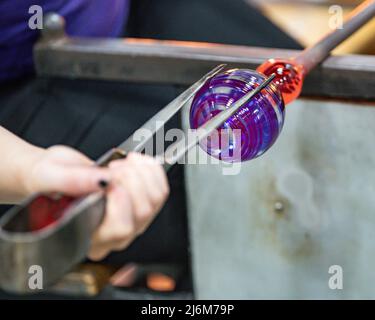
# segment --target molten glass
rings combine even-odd
[[[261,155],[273,145],[280,133],[284,122],[284,103],[281,95],[275,84],[273,82],[259,94],[254,97],[239,110],[235,115],[231,117],[212,135],[205,141],[201,142],[201,147],[209,154],[223,161],[231,162],[246,161],[257,157]],[[263,75],[253,70],[243,69],[234,69],[219,74],[212,78],[202,87],[193,100],[190,112],[190,125],[192,129],[197,129],[224,109],[230,108],[233,103],[249,92],[253,90],[266,79]],[[241,134],[234,134],[235,131]],[[219,137],[214,139],[213,136]],[[237,150],[241,152],[233,152]]]
[[[283,96],[284,102],[286,105],[298,98],[301,92],[303,84],[304,72],[305,74],[303,65],[297,64],[294,60],[270,59],[258,67],[257,71],[269,77],[273,74],[277,75],[273,81],[277,86]]]

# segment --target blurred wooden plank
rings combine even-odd
[[[289,35],[305,46],[309,46],[317,42],[325,34],[331,30],[329,26],[329,20],[331,16],[328,9],[332,5],[342,5],[344,16],[350,12],[358,3],[358,1],[267,1],[248,0],[252,3],[255,3],[262,12],[266,16]],[[366,25],[360,30],[336,49],[333,54],[375,54],[375,19],[374,19]]]

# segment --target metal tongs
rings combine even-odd
[[[9,210],[0,220],[0,287],[5,290],[18,293],[26,293],[31,291],[29,287],[30,268],[37,266],[43,271],[43,283],[45,287],[49,287],[61,279],[76,265],[84,260],[89,249],[91,236],[102,220],[105,212],[106,197],[104,191],[78,198],[74,198],[62,195],[45,195],[37,194],[28,199],[22,204]],[[181,147],[181,141],[170,145],[163,155],[163,166],[166,171],[178,161],[181,157],[198,143],[219,127],[250,99],[259,93],[273,80],[274,75],[267,79],[254,90],[246,94],[229,108],[223,111],[199,128],[194,140]],[[203,86],[210,79],[224,69],[225,65],[219,65],[194,84],[161,110],[141,127],[141,129],[148,129],[153,135],[181,109]],[[134,134],[116,148],[109,151],[96,162],[97,166],[106,166],[113,160],[125,158],[129,152],[140,152],[153,137],[139,142],[134,140]]]

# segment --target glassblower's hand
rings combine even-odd
[[[100,190],[102,186],[108,184],[107,191],[107,204],[106,213],[102,223],[93,236],[89,257],[93,260],[100,260],[113,251],[123,250],[140,234],[144,232],[150,224],[165,202],[169,193],[169,187],[165,172],[155,159],[144,155],[132,153],[125,159],[111,162],[108,168],[101,168],[93,166],[93,162],[82,154],[71,148],[60,146],[56,146],[39,152],[38,156],[34,157],[33,164],[26,173],[25,186],[27,193],[44,192],[42,193],[61,192],[67,195],[79,196]]]

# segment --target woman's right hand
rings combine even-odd
[[[94,166],[93,162],[81,153],[68,147],[56,146],[45,150],[39,148],[33,157],[32,165],[26,167],[23,175],[24,184],[27,194],[40,193],[60,192],[68,195],[79,196],[98,191],[102,188],[103,184],[108,183],[107,194],[107,208],[103,221],[93,236],[89,256],[92,260],[101,260],[112,251],[124,250],[135,238],[146,230],[164,204],[169,194],[169,187],[165,172],[157,161],[149,156],[133,153],[129,154],[127,158],[111,162],[108,168],[101,168]]]

